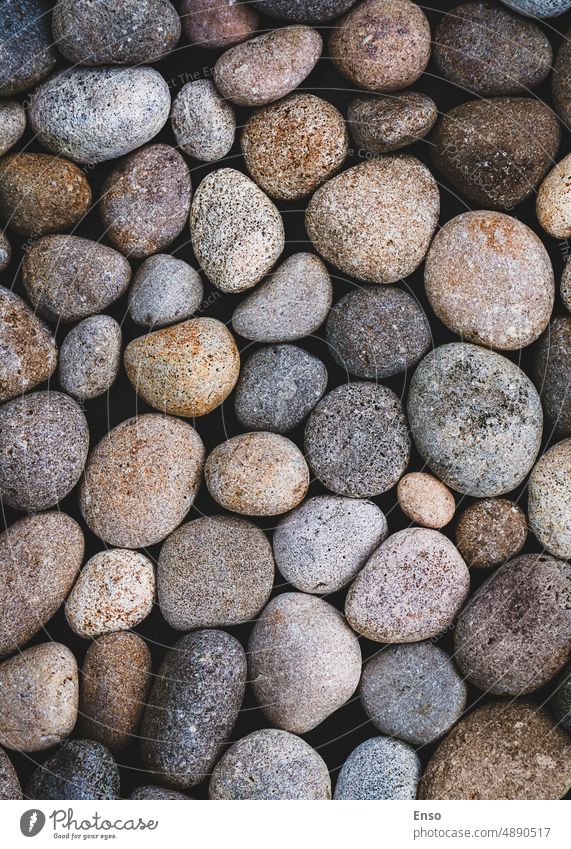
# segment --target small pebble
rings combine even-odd
[[[428,252],[425,267],[425,288],[430,305],[440,320],[463,340],[502,350],[516,350],[534,342],[547,327],[554,304],[554,277],[550,258],[541,241],[531,229],[514,217],[490,210],[463,213],[449,221],[439,230]]]
[[[20,800],[23,798],[21,786],[16,772],[7,754],[0,748],[0,801],[13,800]]]
[[[210,494],[218,504],[227,510],[251,516],[274,516],[287,512],[297,506],[305,497],[309,484],[309,470],[302,454],[297,445],[282,435],[266,432],[253,432],[238,435],[217,446],[208,457],[205,466],[205,479]]]
[[[88,180],[78,167],[62,158],[40,153],[16,153],[3,158],[0,162],[0,215],[9,227],[19,234],[36,237],[44,234],[73,229],[82,221],[91,207],[92,195]]]
[[[356,97],[349,105],[347,116],[349,128],[356,143],[360,148],[375,153],[383,153],[403,148],[425,137],[435,124],[438,114],[437,106],[431,98],[419,92],[406,91],[395,95],[372,97]]]
[[[78,674],[76,660],[68,647],[56,642],[50,642],[36,645],[0,663],[0,745],[23,752],[35,752],[50,748],[63,740],[72,732],[76,722],[78,710]]]
[[[557,52],[552,75],[552,92],[553,105],[555,109],[560,116],[565,126],[569,127],[571,123],[571,47],[569,39],[569,33],[567,29],[561,41]]]
[[[41,314],[50,320],[68,322],[77,321],[106,309],[126,291],[131,278],[131,268],[126,259],[114,249],[95,241],[74,236],[54,235],[43,237],[34,242],[27,251],[22,264],[22,277],[27,296]]]
[[[467,692],[465,684],[449,656],[431,641],[384,647],[365,664],[360,686],[360,697],[363,708],[368,717],[382,733],[421,746],[433,742],[442,736],[461,718],[466,704]]]
[[[129,290],[129,313],[133,321],[140,326],[152,329],[187,319],[197,311],[203,299],[204,290],[200,275],[187,263],[168,254],[158,254],[147,259],[139,266]]]
[[[199,783],[209,775],[231,733],[238,716],[245,690],[247,667],[244,650],[236,639],[225,632],[214,630],[201,630],[182,637],[168,652],[155,680],[145,712],[141,731],[143,766],[168,786],[184,789]]]
[[[384,737],[374,737],[360,744],[349,756],[341,768],[337,781],[334,796],[334,800],[386,800],[415,799],[421,772],[421,763],[414,749],[402,742]]]
[[[184,33],[189,42],[203,48],[215,50],[223,50],[248,39],[257,32],[259,24],[259,16],[255,10],[245,3],[234,0],[181,0],[180,11]]]
[[[4,232],[0,231],[0,272],[6,270],[10,265],[12,257],[12,249],[9,240]]]
[[[171,115],[172,128],[179,148],[189,156],[201,161],[210,162],[225,158],[233,146],[236,128],[236,119],[232,106],[221,98],[211,80],[201,79],[186,83],[174,100]]]
[[[537,193],[536,212],[538,220],[543,229],[551,236],[558,239],[568,239],[571,235],[571,184],[570,180],[571,168],[571,153],[554,166],[542,182]]]
[[[209,788],[210,799],[218,800],[331,800],[331,783],[327,765],[316,751],[302,739],[285,731],[274,729],[262,729],[248,735],[232,745],[225,753],[214,769]]]
[[[0,100],[0,156],[3,156],[22,136],[26,127],[26,113],[24,108],[19,101],[10,99]]]
[[[346,598],[345,611],[349,624],[359,634],[377,642],[396,643],[408,643],[435,637],[452,624],[468,595],[470,588],[469,572],[457,549],[445,536],[436,530],[421,528],[411,528],[394,533],[376,550],[350,587]]]
[[[89,446],[89,435],[88,424],[84,414],[76,402],[64,393],[43,391],[22,396],[6,403],[0,409],[0,497],[4,504],[23,511],[38,511],[52,507],[69,494],[78,482],[84,468]]]
[[[293,344],[259,348],[246,362],[242,369],[234,397],[236,417],[245,430],[261,430],[284,433],[302,423],[325,392],[328,377],[326,368],[320,360]]]
[[[323,495],[308,499],[279,522],[273,534],[273,547],[277,567],[285,579],[300,591],[325,595],[339,590],[351,581],[365,564],[369,557],[385,538],[388,532],[387,521],[382,511],[373,502],[330,495]]]
[[[326,100],[309,93],[294,93],[283,100],[254,112],[245,125],[240,139],[246,166],[251,176],[259,186],[273,198],[285,200],[297,200],[310,194],[339,171],[345,161],[348,151],[348,137],[344,119],[340,112]]]
[[[57,61],[57,53],[54,46],[50,24],[51,4],[45,0],[2,0],[2,18],[0,22],[0,95],[4,96],[26,91],[32,88],[52,71]]]
[[[544,17],[549,18],[561,15],[568,10],[571,6],[570,0],[501,0],[508,6],[521,14],[533,17]]]
[[[171,627],[184,631],[212,627],[228,627],[254,619],[267,602],[273,586],[275,568],[271,546],[263,531],[248,521],[230,516],[210,516],[197,519],[179,527],[164,543],[160,553],[157,575],[159,605],[163,616]]]
[[[296,22],[321,22],[328,21],[344,13],[354,4],[356,0],[256,0],[255,5],[266,14],[284,20]]]
[[[420,77],[429,62],[431,46],[431,35],[429,23],[420,7],[409,0],[363,0],[334,27],[329,42],[329,53],[337,69],[358,88],[384,92],[390,92],[408,87]]]
[[[155,596],[155,577],[153,563],[141,553],[123,549],[108,549],[91,557],[82,569],[65,605],[65,615],[70,628],[81,637],[92,638],[134,628],[148,616],[152,609]]]
[[[235,332],[248,339],[258,342],[275,343],[293,341],[312,335],[324,322],[332,303],[332,286],[329,274],[323,262],[311,253],[298,253],[285,260],[271,276],[237,306],[232,317],[232,322]]]
[[[511,501],[504,499],[483,499],[471,504],[459,518],[456,528],[456,546],[469,567],[484,569],[500,565],[517,555],[526,542],[528,530],[527,518],[523,510]]]
[[[270,199],[245,175],[231,168],[224,168],[210,174],[202,180],[193,200],[190,219],[192,247],[203,270],[214,285],[223,292],[237,293],[253,287],[271,270],[283,251],[285,238],[281,215]]]
[[[543,455],[532,470],[528,485],[528,512],[530,528],[541,546],[554,556],[566,559],[571,558],[571,438],[551,446]]]
[[[59,379],[61,386],[66,392],[79,400],[88,400],[99,396],[107,392],[116,380],[120,366],[122,334],[119,324],[108,315],[95,315],[85,319],[74,327],[66,337],[61,347],[59,363]]]
[[[189,800],[190,797],[179,792],[154,785],[146,785],[138,788],[130,794],[129,799],[136,800],[171,801],[176,801]]]
[[[569,390],[571,379],[571,316],[555,316],[534,350],[532,365],[532,375],[541,398],[546,418],[554,434],[559,437],[571,436],[571,397]]]
[[[312,411],[306,426],[304,444],[308,462],[313,473],[327,488],[337,494],[353,497],[369,497],[382,494],[396,484],[405,471],[410,457],[410,442],[407,425],[400,400],[394,392],[386,387],[372,383],[361,382],[339,386],[327,394]]]
[[[95,447],[88,458],[79,496],[80,508],[88,527],[109,545],[124,548],[144,548],[161,541],[181,523],[191,507],[200,484],[204,455],[204,447],[198,434],[190,425],[180,420],[155,414],[147,414],[124,421],[106,435]]]
[[[440,207],[438,186],[429,170],[416,158],[409,156],[385,156],[356,165],[329,181],[316,192],[308,204],[305,223],[310,240],[321,255],[344,273],[363,281],[377,283],[393,283],[411,274],[423,260],[437,225]]]
[[[559,726],[571,733],[571,666],[567,666],[565,670],[555,692],[551,705]]]
[[[455,500],[453,494],[441,481],[429,474],[418,472],[412,472],[400,479],[397,489],[397,496],[399,505],[404,514],[413,522],[424,527],[438,530],[448,524],[452,520],[455,510]]]
[[[523,482],[532,467],[540,447],[543,423],[543,414],[539,397],[529,378],[513,363],[499,354],[471,344],[453,343],[436,348],[421,361],[412,378],[408,399],[408,415],[413,440],[423,459],[439,479],[458,492],[477,497],[490,497],[510,492]]]
[[[292,733],[303,734],[314,728],[348,701],[357,688],[361,672],[361,653],[358,640],[338,611],[323,600],[307,594],[289,592],[272,599],[255,622],[248,645],[249,675],[256,700],[270,723]]]
[[[75,739],[69,741],[35,770],[27,788],[27,797],[36,800],[111,800],[118,799],[120,794],[120,778],[118,766],[108,749],[99,742],[88,740]]]
[[[567,310],[571,313],[571,263],[566,261],[561,279],[560,288],[560,292],[563,303]]]
[[[221,95],[236,104],[252,107],[264,105],[280,99],[298,87],[316,66],[324,45],[318,31],[306,26],[290,26],[266,32],[230,49],[219,58],[214,68],[214,82]]]
[[[234,388],[240,372],[240,358],[234,338],[222,322],[211,318],[196,318],[137,338],[130,342],[124,354],[125,370],[136,392],[151,406],[172,415],[191,417],[205,415],[220,405]]]

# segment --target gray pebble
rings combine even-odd
[[[67,393],[80,400],[92,399],[108,391],[117,378],[120,363],[122,334],[119,324],[108,315],[96,315],[87,318],[74,327],[66,337],[61,347],[59,363],[59,378],[61,386]]]
[[[280,521],[273,534],[273,548],[277,567],[286,580],[302,592],[324,594],[335,592],[351,581],[365,564],[370,555],[386,537],[388,530],[386,518],[383,513],[373,502],[330,495],[309,498]]]
[[[571,316],[559,316],[554,318],[535,348],[532,363],[533,378],[540,395],[547,421],[557,436],[571,436]]]
[[[305,429],[305,450],[311,470],[327,488],[338,494],[353,497],[369,497],[382,494],[396,484],[407,468],[410,456],[410,442],[406,421],[399,398],[390,389],[376,384],[363,382],[343,385],[329,392],[319,403],[311,414]]]
[[[213,83],[209,80],[202,79],[190,82],[183,86],[173,102],[171,117],[173,131],[180,149],[193,158],[208,162],[219,160],[227,156],[234,142],[236,127],[236,120],[233,107],[219,95]]]
[[[349,756],[340,770],[334,795],[335,800],[382,800],[415,799],[421,772],[420,761],[413,748],[404,743],[384,737],[376,737],[361,743]]]
[[[571,733],[571,666],[568,666],[564,671],[558,685],[552,701],[552,708],[558,721],[561,726]]]
[[[154,785],[145,785],[136,789],[130,794],[129,799],[136,800],[151,800],[162,801],[189,800],[191,797],[177,791],[168,789]]]
[[[26,125],[26,113],[24,108],[17,100],[0,100],[0,156],[2,156],[20,139],[24,132]]]
[[[5,233],[0,231],[0,271],[4,271],[10,264],[12,256],[12,251],[10,243]]]
[[[347,119],[352,136],[358,146],[374,153],[383,153],[409,146],[427,135],[435,124],[438,114],[437,106],[432,99],[422,93],[413,91],[404,91],[396,95],[369,97],[357,97],[349,104]]]
[[[254,3],[261,11],[273,17],[292,22],[319,22],[328,21],[341,15],[354,5],[355,0],[258,0]]]
[[[528,511],[530,528],[541,546],[553,555],[566,559],[571,558],[571,439],[566,439],[550,447],[541,457],[531,472],[528,489]]]
[[[561,297],[565,307],[571,313],[571,262],[566,261],[561,280],[560,287]]]
[[[7,754],[0,747],[0,801],[9,800],[18,800],[22,799],[22,792],[19,780],[16,772]]]
[[[3,0],[0,24],[0,95],[10,95],[30,89],[51,72],[56,63],[56,52],[54,48],[50,24],[50,14],[51,4],[45,0]]]
[[[120,779],[118,766],[109,750],[99,742],[88,740],[70,740],[52,756],[34,771],[27,788],[27,797],[34,800],[110,800],[119,798],[120,790]]]
[[[204,291],[200,275],[187,263],[168,254],[157,254],[146,259],[140,266],[135,275],[129,291],[129,313],[134,322],[140,326],[151,328],[164,326],[181,321],[193,315],[201,304]]]
[[[547,18],[553,17],[561,15],[571,7],[571,0],[501,0],[508,6],[521,14],[532,17]]]
[[[360,686],[361,703],[368,717],[381,732],[391,737],[396,737],[415,745],[422,745],[435,741],[449,730],[460,718],[466,705],[467,691],[462,678],[448,655],[431,641],[417,643],[386,646],[365,664]]]

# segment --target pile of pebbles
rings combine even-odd
[[[559,799],[571,789],[571,264],[564,267],[571,230],[570,168],[571,51],[565,37],[571,0],[467,1],[444,15],[406,0],[182,0],[99,0],[4,0],[0,30],[0,496],[5,523],[0,536],[0,799]]]

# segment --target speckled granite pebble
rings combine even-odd
[[[373,502],[330,495],[323,495],[308,499],[279,522],[273,534],[273,548],[277,566],[283,577],[297,589],[306,593],[328,594],[340,589],[352,580],[378,545],[382,542],[388,533],[387,521],[382,511]]]
[[[571,184],[570,180],[571,166],[571,153],[555,165],[542,182],[537,193],[536,206],[536,212],[538,220],[543,229],[551,236],[558,239],[568,239],[571,235]],[[554,163],[550,162],[550,166]]]
[[[2,7],[2,19],[0,23],[0,95],[8,95],[26,91],[32,88],[52,71],[57,61],[57,54],[54,48],[49,15],[51,4],[45,0],[4,0]]]
[[[59,380],[62,387],[67,393],[80,400],[92,399],[108,391],[117,378],[120,363],[122,336],[119,324],[108,315],[96,315],[84,319],[69,332],[61,346],[59,362]]]
[[[128,307],[130,316],[137,325],[152,329],[187,319],[197,310],[202,301],[204,290],[200,275],[187,262],[167,254],[157,254],[146,259],[138,268],[129,291]]]
[[[405,743],[384,737],[374,737],[360,744],[349,756],[343,765],[339,773],[334,795],[334,800],[383,800],[412,799],[416,798],[417,787],[421,772],[420,760],[414,750]]]
[[[563,673],[560,680],[557,684],[557,688],[551,703],[552,708],[559,725],[571,733],[571,666],[567,666]]]
[[[136,789],[130,794],[129,799],[138,800],[177,801],[189,800],[191,797],[174,790],[170,790],[156,785],[145,785]]]
[[[0,156],[3,156],[22,136],[26,127],[26,113],[24,108],[19,101],[10,99],[0,100]]]
[[[533,17],[544,17],[549,18],[561,15],[568,10],[571,6],[570,0],[501,0],[508,6],[521,14]]]
[[[571,436],[571,396],[570,392],[571,376],[571,316],[556,316],[551,322],[545,333],[539,341],[534,351],[532,363],[532,376],[540,394],[546,418],[554,434],[560,436]]]
[[[338,611],[326,602],[314,596],[290,592],[278,596],[270,601],[254,625],[248,646],[249,676],[256,699],[268,721],[273,725],[294,733],[302,734],[314,728],[351,698],[357,687],[361,672],[361,653],[358,640]]]
[[[108,433],[95,447],[89,456],[80,490],[80,509],[89,528],[109,545],[127,548],[143,548],[161,541],[179,525],[189,511],[200,484],[204,455],[204,447],[198,434],[190,425],[180,420],[155,414],[148,414],[126,420]]]
[[[210,773],[233,729],[244,696],[247,668],[244,650],[236,639],[225,632],[213,630],[201,630],[183,637],[169,650],[156,678],[146,709],[141,730],[143,765],[159,780],[169,786],[183,789],[199,783]]]
[[[89,444],[88,424],[84,414],[76,402],[62,392],[34,392],[11,401],[0,407],[0,497],[6,505],[25,511],[39,511],[53,506],[70,492],[80,479],[86,460]]]
[[[560,283],[560,292],[563,303],[567,310],[571,313],[571,263],[567,260],[565,264]]]
[[[302,739],[285,731],[274,729],[262,729],[248,735],[232,745],[225,753],[214,769],[209,788],[209,798],[216,800],[326,800],[331,799],[331,783],[328,768],[320,755]]]
[[[234,397],[236,417],[245,430],[262,430],[285,433],[300,424],[307,416],[324,393],[327,385],[327,370],[321,360],[292,344],[260,348],[251,355],[242,368]]]
[[[228,154],[234,142],[236,127],[236,120],[233,108],[218,93],[214,85],[210,80],[201,79],[186,83],[174,99],[171,115],[172,126],[179,148],[189,156],[202,161],[209,162],[225,158]]]
[[[283,20],[299,22],[321,22],[328,21],[344,13],[354,4],[356,0],[259,0],[255,1],[255,5],[266,14]]]
[[[540,447],[543,423],[543,416],[539,396],[529,378],[513,363],[497,353],[470,344],[452,343],[435,349],[422,360],[412,378],[408,400],[408,414],[413,440],[423,459],[444,483],[461,493],[478,497],[490,497],[510,492],[523,481],[531,469]]]
[[[0,403],[23,393],[52,376],[57,364],[57,348],[54,337],[45,325],[30,309],[23,299],[7,288],[0,287]]]
[[[306,425],[304,443],[308,462],[313,473],[329,489],[337,494],[355,497],[369,497],[381,494],[395,485],[406,469],[410,455],[410,442],[406,421],[400,401],[394,392],[386,387],[372,383],[358,382],[337,387],[326,395],[313,410]]]
[[[12,249],[9,240],[4,232],[0,231],[0,271],[6,270],[10,265],[12,257]]]
[[[571,125],[571,46],[569,38],[569,32],[567,29],[561,41],[557,52],[552,75],[552,95],[554,107],[567,127]]]
[[[0,801],[11,800],[19,800],[23,798],[21,786],[16,772],[7,754],[0,748]]]
[[[120,790],[120,778],[118,766],[108,749],[98,742],[89,740],[74,739],[69,741],[35,770],[26,790],[28,798],[38,800],[47,799],[60,800],[110,800],[119,798]]]
[[[504,499],[483,499],[475,502],[468,507],[461,516],[456,527],[456,544],[468,566],[476,568],[489,568],[503,563],[518,554],[526,541],[528,529],[527,518],[522,509],[511,501]]]
[[[399,481],[397,489],[397,497],[400,508],[411,521],[428,528],[439,529],[445,526],[452,520],[455,510],[455,502],[453,494],[441,481],[431,475],[420,472],[414,472],[406,475]]]
[[[215,50],[225,49],[246,40],[255,34],[259,25],[259,14],[248,4],[234,0],[182,0],[180,7],[183,30],[189,42],[203,48]]]
[[[426,95],[415,91],[405,91],[395,95],[372,97],[357,97],[350,102],[347,115],[348,125],[352,136],[359,148],[376,153],[383,153],[403,148],[425,137],[435,124],[438,114],[436,105],[432,99]]]
[[[546,451],[536,464],[531,473],[528,486],[528,512],[530,528],[541,546],[556,557],[571,558],[571,438],[554,445]]]

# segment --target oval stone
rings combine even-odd
[[[438,110],[433,100],[424,94],[413,91],[404,91],[397,95],[373,97],[358,97],[351,101],[348,108],[347,119],[350,131],[357,145],[362,149],[376,153],[384,153],[405,147],[425,137],[433,127],[438,116]]]
[[[180,7],[183,30],[188,41],[202,48],[217,50],[225,49],[246,40],[257,32],[259,24],[259,15],[250,5],[242,2],[237,3],[233,0],[182,0]]]
[[[50,16],[51,4],[45,0],[4,0],[2,7],[2,18],[0,22],[0,95],[4,96],[25,91],[32,88],[52,71],[57,61],[57,52],[54,46],[50,24]]]
[[[534,467],[529,478],[528,493],[528,511],[530,528],[541,546],[556,557],[566,559],[571,558],[571,438],[554,445],[545,452]]]
[[[167,254],[158,254],[147,259],[139,266],[129,290],[129,313],[134,322],[140,326],[147,327],[152,329],[187,319],[198,309],[202,301],[204,290],[199,273],[184,261]]]
[[[5,99],[0,101],[0,156],[3,156],[20,139],[24,132],[26,127],[26,113],[24,107],[16,99]]]
[[[384,737],[374,737],[360,744],[349,756],[340,770],[334,796],[335,800],[386,800],[415,799],[421,772],[420,760],[414,749],[402,742]]]
[[[66,337],[61,347],[59,366],[59,378],[62,388],[71,395],[80,400],[88,400],[99,396],[107,392],[116,380],[120,365],[122,336],[119,324],[108,315],[95,315],[85,319],[74,327]]]
[[[0,286],[0,403],[22,394],[51,377],[56,367],[58,354],[55,339],[49,330],[20,297],[8,289]]]
[[[120,798],[120,778],[118,766],[108,749],[98,742],[90,740],[74,740],[70,741],[34,771],[27,788],[27,798],[41,800],[111,800]]]
[[[560,436],[571,436],[571,396],[569,389],[571,378],[571,317],[567,315],[554,318],[535,348],[532,363],[532,375],[541,398],[546,418],[554,434]]]
[[[509,559],[516,556],[526,542],[528,530],[527,518],[523,510],[511,501],[506,499],[481,499],[470,505],[461,516],[456,525],[456,544],[468,566],[476,568],[487,568],[505,563]]]
[[[440,481],[431,475],[421,472],[412,472],[400,479],[397,489],[397,500],[402,511],[410,520],[422,526],[438,530],[448,524],[452,520],[455,510],[455,499],[450,490]]]
[[[542,182],[537,193],[536,208],[537,217],[542,228],[551,236],[558,239],[567,239],[571,234],[571,190],[569,178],[571,167],[571,155],[568,155],[553,167]]]
[[[219,95],[214,85],[210,80],[201,79],[186,83],[174,99],[171,115],[172,128],[179,148],[189,156],[202,161],[209,162],[225,158],[230,151],[234,142],[236,127],[236,120],[233,107]]]

